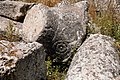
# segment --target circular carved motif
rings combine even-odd
[[[54,60],[58,62],[59,61],[69,58],[69,57],[71,54],[70,50],[71,52],[71,48],[68,42],[63,40],[60,40],[54,43],[52,48],[55,50],[56,56],[53,56],[56,58]]]

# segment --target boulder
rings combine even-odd
[[[45,59],[46,53],[45,55],[44,48],[41,46],[43,45],[36,42],[31,43],[17,42],[12,42],[1,40],[0,43],[0,80],[46,80],[46,72]]]
[[[0,16],[3,16],[8,18],[14,20],[22,22],[23,21],[25,16],[27,12],[34,4],[32,3],[28,3],[17,1],[0,1]]]
[[[43,32],[46,26],[47,18],[47,14],[46,16],[48,8],[48,7],[44,5],[40,4],[36,5],[34,5],[28,12],[24,20],[23,25],[23,36],[24,34],[23,39],[25,42],[33,42],[37,40],[39,36],[43,35],[42,34],[42,30]]]
[[[86,33],[86,27],[88,18],[87,17],[87,10],[88,6],[86,1],[81,1],[83,2],[76,3],[73,5],[66,4],[62,4],[58,6],[51,8],[49,8],[41,4],[36,5],[31,8],[32,9],[28,11],[28,13],[25,18],[23,25],[23,36],[24,34],[23,40],[27,42],[31,42],[36,41],[43,44],[46,49],[46,52],[53,58],[57,58],[53,60],[56,61],[62,61],[65,59],[69,58],[71,55],[72,49],[77,47],[80,46],[85,37]]]
[[[115,80],[115,79],[119,74],[120,67],[119,58],[117,50],[114,45],[114,41],[116,41],[110,37],[103,35],[99,34],[96,34],[92,35],[87,39],[85,41],[80,47],[78,50],[78,51],[73,58],[71,64],[67,73],[66,79],[64,80]]]
[[[10,25],[12,25],[15,32],[12,34],[17,34],[22,35],[22,23],[11,20],[7,18],[1,17],[0,15],[0,31],[2,32],[6,32],[8,27],[10,27]]]
[[[76,3],[72,5],[68,4],[70,3],[64,2],[63,2],[57,6],[50,9],[52,15],[48,17],[50,18],[52,22],[49,22],[49,25],[55,27],[54,29],[55,33],[53,40],[52,38],[52,43],[50,47],[47,49],[53,48],[50,50],[54,50],[55,52],[50,51],[53,53],[56,53],[56,55],[49,54],[53,56],[51,57],[55,57],[54,61],[56,62],[63,61],[63,62],[67,60],[71,55],[72,51],[79,47],[84,39],[85,39],[86,35],[86,29],[88,18],[87,13],[88,5],[86,1],[82,1],[77,3]]]
[[[49,49],[50,44],[51,46],[52,40],[55,34],[55,30],[56,26],[54,25],[55,24],[50,22],[54,22],[51,18],[53,18],[55,17],[51,15],[53,15],[51,11],[50,11],[48,7],[42,4],[37,4],[39,5],[34,5],[28,12],[24,20],[23,25],[23,33],[22,31],[23,35],[23,40],[26,42],[32,42],[36,41],[40,43],[42,43],[45,48],[45,49]],[[50,26],[53,25],[55,26]],[[50,19],[49,17],[50,16]]]

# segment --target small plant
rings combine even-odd
[[[114,38],[115,40],[116,38],[115,47],[116,45],[119,51],[119,55],[120,53],[120,22],[118,14],[119,15],[120,15],[119,10],[117,13],[116,10],[116,6],[113,5],[113,0],[110,0],[110,2],[108,6],[106,7],[108,7],[107,10],[102,10],[102,8],[99,9],[101,10],[97,11],[96,8],[98,7],[102,7],[98,5],[99,6],[95,6],[95,4],[93,0],[89,0],[89,6],[90,4],[89,8],[89,12],[91,21],[92,28],[91,26],[88,30],[89,33],[101,33],[101,34],[110,36]]]
[[[9,22],[9,24],[6,29],[5,32],[1,33],[0,38],[0,40],[6,40],[12,42],[19,41],[20,39],[19,35],[17,34],[19,33],[15,33],[15,28],[12,23],[13,22]]]
[[[90,5],[89,9],[89,13],[91,18],[92,23],[96,24],[95,25],[95,28],[97,29],[93,29],[89,31],[92,33],[98,33],[98,32],[104,35],[106,35],[110,36],[114,38],[118,41],[120,41],[120,19],[119,21],[117,17],[120,17],[115,15],[119,14],[120,14],[120,13],[116,13],[115,8],[117,7],[113,6],[112,0],[110,2],[108,6],[108,9],[106,10],[102,10],[102,7],[100,11],[99,9],[99,12],[96,11],[96,7],[100,7],[99,6],[95,6],[95,4],[93,0],[89,0]],[[95,30],[99,30],[100,31],[95,31]]]
[[[48,56],[48,60],[46,61],[47,69],[47,80],[64,80],[65,79],[66,71],[64,69],[63,72],[60,68],[60,65],[53,65],[52,61]]]

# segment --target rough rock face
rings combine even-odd
[[[3,17],[0,17],[0,31],[6,31],[6,29],[9,25],[10,27],[10,24],[12,24],[15,30],[15,33],[23,35],[21,34],[22,32],[22,23],[14,21],[11,20]]]
[[[19,1],[0,1],[0,16],[2,16],[15,20],[19,21],[23,21],[23,19],[26,14],[27,10],[31,8],[30,7],[34,4],[30,3],[19,2],[21,1],[17,2]]]
[[[0,80],[45,80],[46,78],[46,74],[45,57],[46,55],[42,46],[42,45],[36,42],[30,43],[26,43],[28,44],[21,42],[10,42],[2,40],[1,42],[0,40]]]
[[[99,34],[93,34],[95,35],[91,35],[82,45],[78,50],[78,51],[75,55],[70,66],[65,80],[114,80],[119,74],[120,66],[119,62],[119,58],[116,50],[115,49],[114,44],[114,40],[111,38],[110,37]]]

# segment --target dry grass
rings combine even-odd
[[[94,0],[89,0],[89,7],[88,11],[90,15],[90,16],[94,21],[96,17],[96,8],[94,2]]]
[[[41,3],[50,7],[53,7],[54,6],[62,0],[18,0],[16,1],[21,1],[33,3]]]
[[[115,6],[114,7],[113,0],[109,0],[111,1],[109,2],[107,8],[109,9],[105,10],[102,10],[102,6],[95,6],[95,4],[93,0],[89,0],[89,10],[90,18],[93,24],[94,22],[95,24],[95,28],[97,29],[94,29],[90,30],[90,33],[99,33],[110,36],[116,39],[116,43],[115,43],[118,48],[119,52],[120,50],[120,19],[119,14],[120,16],[120,11],[117,11],[117,6]],[[97,7],[101,7],[98,13],[97,8]]]
[[[9,22],[9,24],[4,32],[0,33],[0,40],[6,40],[12,42],[19,41],[20,39],[19,35],[16,33],[15,35],[15,29],[12,22]]]
[[[56,4],[61,2],[63,0],[18,0],[16,1],[21,1],[33,3],[41,3],[50,7],[52,7],[56,5]],[[81,0],[66,0],[68,1],[72,4],[73,3],[75,3],[79,1],[83,1]]]
[[[63,65],[51,65],[53,64],[52,61],[53,60],[50,60],[49,56],[47,62],[46,60],[47,70],[48,70],[47,73],[47,80],[65,80],[66,71],[65,70],[61,70],[60,67]]]

